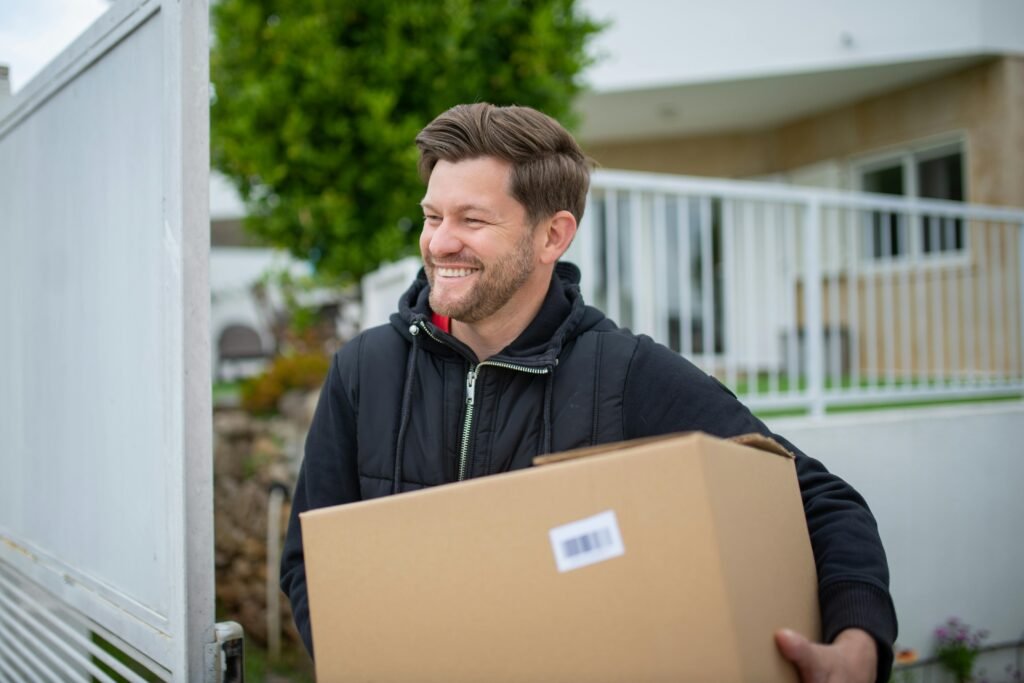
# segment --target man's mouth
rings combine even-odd
[[[476,272],[476,269],[464,267],[453,267],[437,266],[435,269],[436,274],[441,277],[451,278],[464,277]]]

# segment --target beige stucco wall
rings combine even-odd
[[[782,173],[827,160],[851,160],[868,153],[892,149],[938,135],[963,133],[967,141],[967,188],[969,201],[989,204],[1024,206],[1024,57],[1003,57],[947,76],[763,131],[616,143],[583,144],[602,167],[736,178]]]
[[[768,134],[755,132],[716,135],[688,138],[661,138],[652,140],[588,145],[584,142],[585,151],[602,167],[611,169],[632,170],[690,175],[737,178],[767,174],[775,170],[774,137]]]

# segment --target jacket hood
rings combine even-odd
[[[491,359],[531,366],[554,366],[562,348],[579,334],[605,321],[604,313],[585,304],[579,289],[580,271],[573,263],[561,261],[556,264],[551,283],[540,310],[535,318],[515,340]],[[429,288],[424,269],[421,268],[416,279],[399,300],[398,312],[391,315],[391,323],[399,333],[412,341],[411,327],[419,327],[427,332],[428,339],[421,339],[420,343],[435,353],[455,351],[475,363],[477,358],[466,345],[440,329],[431,321],[432,313],[429,304]]]

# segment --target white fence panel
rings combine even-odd
[[[421,260],[417,257],[409,257],[384,266],[363,278],[361,285],[362,289],[362,312],[360,324],[362,329],[387,323],[391,314],[397,310],[399,298],[409,288],[422,266]]]
[[[94,674],[89,632],[109,638],[164,679],[211,680],[214,651],[208,247],[208,143],[207,6],[204,1],[120,0],[13,100],[0,119],[0,378],[0,624],[0,676],[66,680]],[[74,663],[57,663],[59,650]]]

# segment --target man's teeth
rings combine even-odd
[[[467,276],[473,272],[473,269],[465,268],[454,268],[438,267],[437,271],[440,276],[447,277],[460,277]]]

